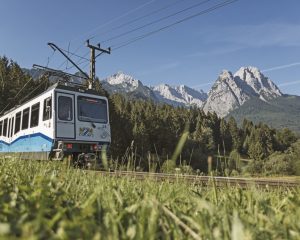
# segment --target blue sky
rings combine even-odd
[[[240,0],[234,3],[210,13],[197,17],[115,51],[113,47],[112,54],[99,57],[97,61],[97,75],[103,78],[120,70],[132,75],[147,85],[155,85],[161,83],[167,83],[173,85],[182,84],[203,89],[207,91],[223,69],[227,69],[233,72],[237,71],[241,66],[257,66],[286,93],[300,95],[300,0]],[[55,68],[66,69],[66,65],[62,65],[64,60],[56,51],[55,55],[46,42],[53,42],[65,49],[69,48],[81,56],[87,54],[88,50],[84,45],[84,41],[90,37],[94,37],[90,42],[95,43],[102,42],[103,47],[113,46],[145,33],[149,32],[206,9],[225,0],[212,0],[173,17],[115,40],[103,42],[108,39],[162,17],[199,3],[204,0],[84,0],[53,0],[49,1],[39,0],[2,0],[0,11],[0,55],[5,55],[16,61],[23,67],[30,68],[34,63]],[[173,5],[161,12],[115,30],[110,30],[131,20],[167,6],[173,3]],[[88,71],[88,66],[84,69]]]

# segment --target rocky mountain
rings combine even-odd
[[[157,102],[157,100],[156,96],[150,88],[144,85],[141,81],[134,78],[133,77],[122,72],[119,72],[101,81],[103,88],[111,94],[112,93],[120,93],[127,96],[132,97],[151,100]]]
[[[162,84],[151,88],[160,102],[161,102],[169,104],[176,106],[195,106],[201,108],[203,105],[207,98],[207,94],[202,91],[198,91],[187,86],[183,85],[172,87],[166,84]]]
[[[166,84],[162,84],[157,86],[151,87],[144,86],[141,81],[134,78],[133,77],[122,72],[119,72],[101,81],[103,87],[110,93],[120,93],[132,97],[146,99],[150,99],[155,102],[162,103],[166,103],[175,106],[193,106],[202,107],[204,103],[207,98],[207,94],[202,91],[198,91],[188,87],[184,85],[173,87]]]
[[[203,108],[205,112],[216,112],[220,117],[224,117],[234,110],[238,108],[251,99],[260,99],[266,102],[283,95],[282,94],[278,87],[269,79],[262,74],[257,68],[253,67],[242,67],[233,75],[230,71],[224,70],[218,78],[209,92],[207,101],[205,103]]]
[[[253,91],[258,95],[260,99],[266,101],[282,96],[282,94],[278,87],[269,79],[262,74],[259,70],[258,68],[252,67],[242,67],[234,75],[237,80],[241,80],[249,86],[250,86]]]

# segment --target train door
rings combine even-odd
[[[75,137],[75,116],[74,112],[75,108],[74,95],[65,93],[60,93],[59,91],[56,95],[56,137],[59,138],[74,139]]]

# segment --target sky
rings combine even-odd
[[[89,57],[89,51],[84,42],[90,38],[92,44],[101,43],[101,48],[112,47],[111,55],[104,54],[97,58],[96,69],[98,76],[102,79],[119,71],[127,73],[140,80],[146,85],[156,85],[162,83],[173,85],[184,84],[197,89],[208,91],[223,69],[235,72],[242,66],[254,66],[259,68],[263,73],[277,84],[284,93],[300,95],[300,0],[239,0],[233,3],[208,13],[202,14],[121,48],[116,48],[127,41],[156,30],[190,16],[195,15],[226,0],[90,0],[26,0],[1,0],[0,13],[0,56],[4,55],[14,60],[22,67],[31,68],[34,63],[73,73],[77,71],[68,64],[64,63],[64,59],[58,51],[54,52],[46,43],[53,42],[62,48],[81,56]],[[87,62],[73,55],[72,59],[88,72],[89,67]],[[138,30],[132,31],[145,25],[149,25]]]

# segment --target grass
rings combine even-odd
[[[300,239],[300,189],[262,189],[250,188],[246,190],[232,187],[220,189],[197,186],[178,181],[177,183],[155,182],[150,180],[138,181],[131,178],[111,178],[76,169],[68,169],[63,165],[51,162],[41,162],[10,160],[1,160],[0,165],[0,239],[169,239]]]

